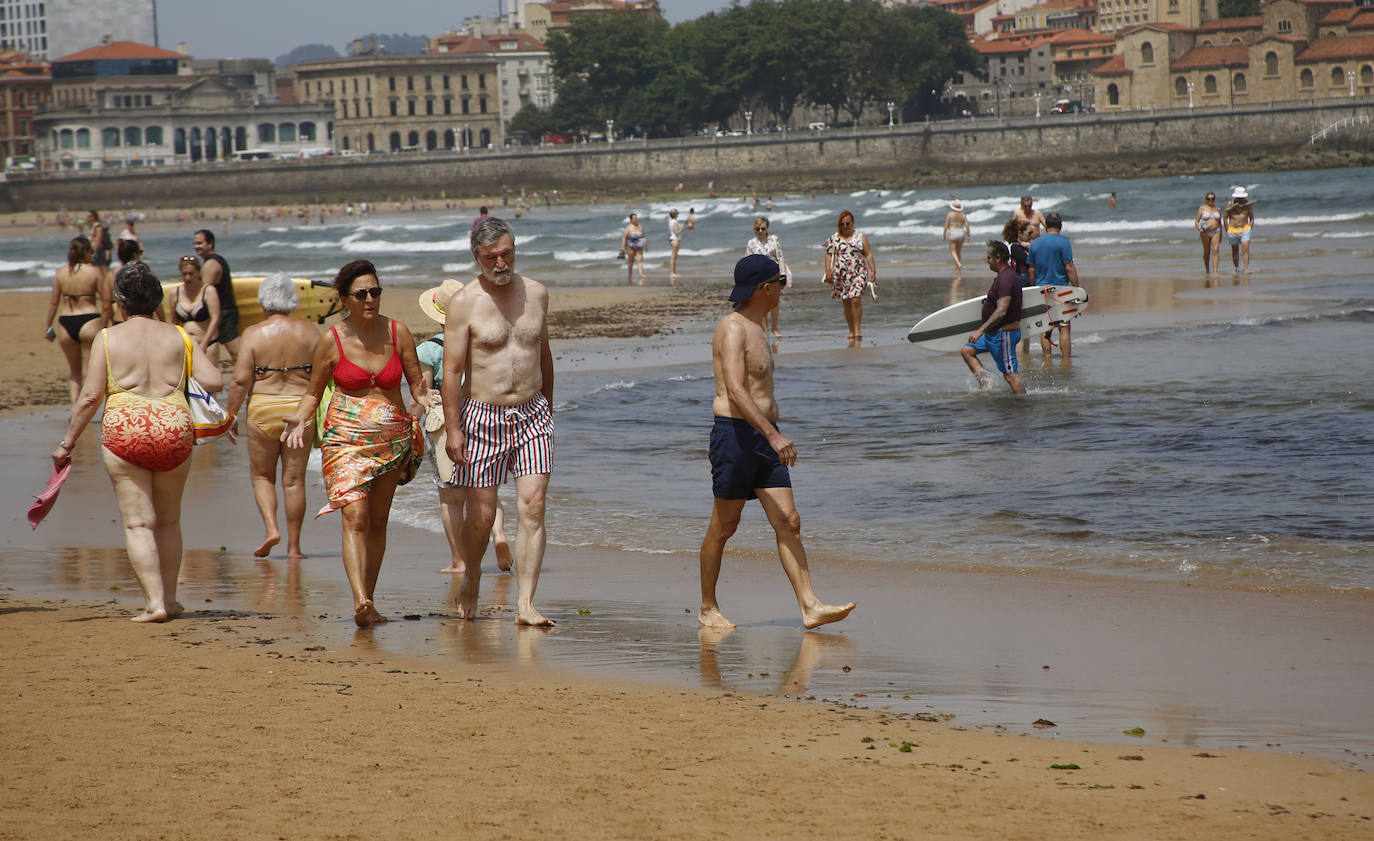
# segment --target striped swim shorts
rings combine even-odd
[[[468,463],[456,465],[452,481],[454,485],[465,487],[491,487],[503,484],[509,473],[518,476],[551,473],[553,457],[553,416],[548,402],[541,391],[525,404],[517,406],[497,406],[469,399],[463,401],[461,420],[466,439]]]

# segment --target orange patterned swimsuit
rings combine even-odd
[[[107,380],[107,397],[102,428],[102,444],[115,455],[137,467],[157,472],[169,471],[181,465],[190,455],[194,446],[194,429],[185,396],[185,379],[169,394],[156,398],[145,397],[123,389],[114,380],[109,363],[108,340],[106,336]]]

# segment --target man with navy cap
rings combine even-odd
[[[735,308],[720,320],[713,336],[713,366],[716,390],[713,406],[714,420],[710,441],[714,504],[710,524],[700,550],[702,603],[698,618],[702,626],[722,628],[735,627],[720,611],[715,593],[725,545],[737,528],[746,501],[758,498],[776,535],[780,560],[794,590],[807,629],[844,619],[856,604],[836,605],[821,604],[812,587],[788,470],[796,462],[796,446],[777,430],[778,409],[773,396],[773,358],[765,336],[764,318],[777,304],[786,282],[776,261],[758,254],[743,257],[734,268],[735,285],[729,297]]]

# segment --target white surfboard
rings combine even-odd
[[[920,320],[908,333],[907,340],[921,347],[942,352],[957,351],[967,342],[968,338],[982,323],[983,296],[963,301],[944,308]],[[1023,338],[1035,337],[1049,330],[1053,322],[1072,320],[1083,312],[1089,299],[1088,293],[1081,287],[1062,285],[1042,286],[1028,286],[1022,288],[1022,309],[1020,327]]]

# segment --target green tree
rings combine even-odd
[[[510,121],[507,127],[508,132],[515,133],[523,132],[538,137],[556,130],[556,125],[552,111],[530,104],[525,104]]]
[[[1218,14],[1220,18],[1229,18],[1254,16],[1259,15],[1258,0],[1218,0]]]

